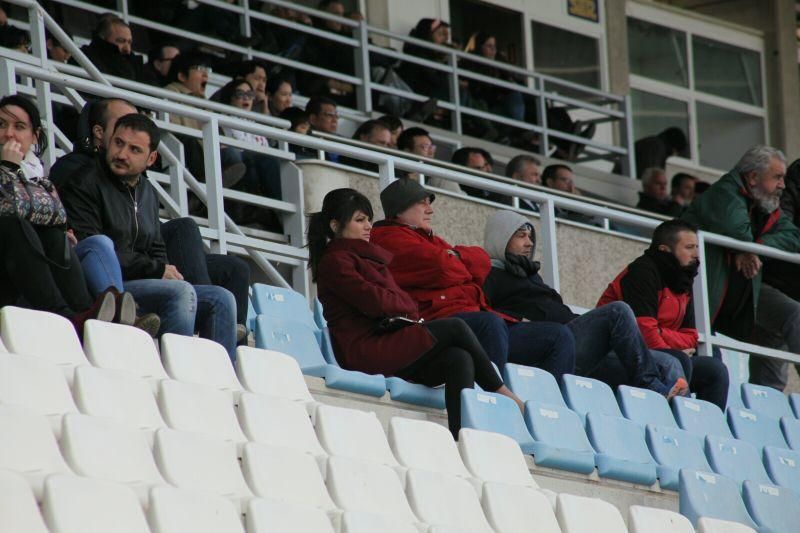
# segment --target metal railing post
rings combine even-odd
[[[693,300],[695,319],[695,326],[699,334],[703,335],[705,340],[704,344],[699,344],[697,350],[698,355],[704,355],[711,356],[713,352],[712,327],[709,303],[707,291],[708,287],[707,271],[706,267],[705,240],[703,232],[697,232],[698,246],[699,270],[693,284]]]
[[[0,95],[5,96],[17,93],[17,88],[15,70],[13,62],[9,59],[5,58],[0,58]]]
[[[390,159],[386,159],[385,161],[379,164],[379,190],[381,191],[389,185],[396,180],[394,165],[394,161]]]
[[[355,29],[356,37],[359,41],[359,45],[353,50],[356,76],[361,78],[363,83],[357,88],[357,103],[358,109],[366,113],[371,113],[372,109],[371,70],[369,59],[369,48],[368,27],[365,20],[361,20],[359,26]]]
[[[130,23],[129,18],[129,13],[128,4],[127,0],[116,0],[117,11],[118,11],[122,14],[122,18],[126,23]]]
[[[227,253],[225,217],[221,173],[222,175],[219,127],[217,118],[212,116],[202,126],[203,136],[202,142],[203,148],[208,217],[209,227],[217,233],[217,241],[212,240],[211,249],[216,253],[223,254]]]
[[[280,165],[281,183],[281,189],[283,200],[296,204],[297,210],[293,213],[287,213],[282,216],[284,232],[289,237],[289,244],[296,247],[303,247],[305,243],[306,216],[304,204],[304,191],[302,170],[296,165],[287,161],[282,161]],[[306,295],[310,294],[309,280],[304,263],[292,269],[292,287]]]
[[[179,216],[184,217],[189,215],[188,208],[187,188],[186,183],[183,177],[183,169],[185,165],[184,145],[172,134],[167,134],[162,137],[162,142],[175,156],[178,164],[173,164],[169,166],[170,185],[170,196],[178,206]]]
[[[249,0],[240,0],[243,11],[240,20],[240,26],[242,34],[249,39],[252,35],[252,28],[251,24]],[[247,58],[252,60],[252,43],[248,43],[247,50]]]
[[[450,80],[450,85],[449,89],[450,93],[450,101],[454,107],[452,114],[452,126],[455,132],[460,135],[463,131],[460,98],[460,89],[458,71],[458,60],[455,53],[450,53],[448,57],[448,63],[452,70]]]
[[[539,204],[540,210],[540,230],[542,246],[542,255],[541,255],[543,266],[542,278],[550,287],[557,291],[560,291],[560,281],[558,265],[555,206],[551,198],[546,201]]]
[[[544,95],[545,89],[545,80],[539,76],[534,79],[534,85],[538,80],[539,90],[539,95],[537,96],[538,112],[539,124],[542,130],[539,146],[540,154],[544,156],[549,156],[549,133],[547,115],[547,103]]]
[[[627,151],[627,157],[622,157],[622,169],[623,175],[626,175],[633,179],[637,179],[636,172],[635,151],[635,147],[632,118],[632,107],[630,94],[625,96],[623,105],[625,112],[625,116],[624,120],[620,121],[620,142],[623,143]]]
[[[28,9],[31,42],[33,55],[38,58],[41,66],[46,68],[48,64],[44,20],[37,6],[33,6]],[[51,91],[50,83],[35,79],[36,102],[43,124],[53,124],[53,117]],[[47,149],[39,156],[47,173],[56,160],[56,150],[54,133],[51,128],[46,128],[44,132],[46,139]]]

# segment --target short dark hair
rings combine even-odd
[[[287,108],[280,114],[280,118],[290,121],[292,129],[296,128],[299,124],[308,123],[309,121],[309,116],[308,112],[299,107],[293,106],[288,108]]]
[[[165,43],[151,49],[148,53],[148,61],[151,63],[157,60],[165,60],[163,52],[165,48],[170,47],[178,49],[180,55],[180,47],[173,43]]]
[[[542,172],[541,179],[542,177],[542,182],[546,185],[548,180],[556,178],[557,171],[563,169],[572,172],[572,168],[567,165],[563,164],[551,164],[546,167]]]
[[[196,52],[179,53],[171,63],[168,75],[168,81],[171,82],[178,81],[178,75],[181,74],[188,76],[190,69],[201,66],[207,66],[208,62],[202,55]]]
[[[160,140],[160,131],[157,125],[147,116],[139,113],[132,113],[119,118],[114,127],[114,132],[122,128],[127,128],[132,130],[146,133],[149,137],[149,147],[151,152],[157,150]]]
[[[481,155],[487,162],[491,166],[493,166],[494,162],[493,158],[489,152],[484,149],[476,147],[464,147],[457,150],[452,154],[451,162],[462,166],[466,166],[470,155],[475,154]]]
[[[294,89],[295,85],[294,78],[289,76],[281,75],[276,76],[268,76],[266,91],[269,94],[273,94],[278,91],[282,84],[286,83],[290,85]]]
[[[269,74],[269,70],[268,65],[264,61],[256,59],[245,61],[239,65],[234,73],[234,77],[243,78],[252,73],[258,68],[262,68],[267,75]]]
[[[100,38],[104,40],[108,38],[114,25],[124,26],[129,28],[129,25],[115,13],[108,12],[100,15],[95,31],[95,34]]]
[[[428,131],[420,127],[412,127],[407,129],[406,129],[398,136],[397,143],[397,147],[399,150],[412,151],[414,147],[414,138],[424,136],[431,137]]]
[[[0,109],[11,105],[16,106],[22,109],[27,114],[31,124],[32,129],[36,136],[36,149],[35,153],[38,155],[47,149],[47,138],[38,109],[34,101],[26,96],[18,94],[13,94],[3,97],[0,101]]]
[[[675,192],[674,191],[680,187],[685,180],[692,180],[696,182],[697,178],[689,174],[685,173],[677,173],[672,177],[671,182],[671,191]]]
[[[331,105],[337,108],[337,103],[333,99],[323,96],[312,96],[308,101],[305,110],[311,115],[318,115],[321,111],[323,105]]]
[[[399,128],[402,129],[404,126],[400,118],[395,115],[386,114],[376,119],[382,122],[387,126],[390,131],[393,131]]]
[[[680,219],[673,219],[661,223],[654,231],[650,247],[651,250],[657,250],[660,245],[665,245],[671,248],[674,247],[678,240],[679,233],[686,232],[697,233],[698,229],[694,224]]]
[[[383,122],[374,118],[373,120],[369,120],[363,123],[357,128],[352,137],[352,139],[357,140],[361,140],[361,137],[369,136],[376,130],[383,129],[387,131],[390,131],[388,126]]]
[[[528,163],[540,166],[541,164],[540,160],[532,156],[525,154],[520,154],[511,159],[506,166],[505,172],[505,176],[512,177],[514,173],[522,172],[524,165]]]
[[[121,98],[108,98],[86,103],[89,107],[88,116],[88,121],[90,130],[94,128],[97,124],[105,130],[108,120],[108,108],[112,102],[117,101],[138,109],[135,105]]]

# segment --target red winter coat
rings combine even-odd
[[[318,297],[323,306],[337,360],[343,368],[374,374],[392,375],[411,364],[435,344],[435,340],[425,327],[414,325],[390,333],[377,333],[376,328],[381,318],[399,316],[418,319],[419,315],[415,301],[396,284],[387,266],[392,257],[390,253],[368,242],[356,239],[334,239],[329,245],[319,264],[317,281]]]
[[[394,257],[388,265],[397,284],[416,300],[421,315],[427,320],[447,317],[457,313],[484,311],[492,311],[485,297],[482,286],[491,269],[490,256],[479,246],[452,246],[442,239],[422,230],[390,220],[377,222],[371,233],[371,242],[389,251]],[[497,313],[508,321],[517,322],[513,318]]]

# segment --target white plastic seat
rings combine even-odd
[[[417,519],[410,508],[397,475],[390,467],[380,464],[363,462],[344,457],[329,457],[327,464],[327,472],[326,481],[329,492],[338,507],[345,511],[377,513],[402,522],[416,523]]]
[[[629,507],[629,529],[630,533],[694,533],[694,529],[690,521],[686,517],[675,512],[663,509],[659,509],[636,505]]]
[[[75,399],[82,412],[88,415],[111,418],[118,422],[131,428],[144,431],[148,436],[148,440],[152,442],[152,433],[159,428],[166,426],[157,406],[152,390],[147,381],[127,372],[100,369],[88,366],[76,368],[73,388]]]
[[[2,337],[0,337],[0,353],[8,353],[8,351],[2,341]]]
[[[286,399],[244,392],[240,397],[238,411],[241,426],[248,438],[252,441],[275,446],[281,446],[322,457],[327,455],[319,443],[308,413],[305,406],[301,403]]]
[[[236,370],[239,378],[245,389],[254,393],[285,398],[291,400],[303,402],[314,402],[313,398],[308,389],[304,378],[296,359],[280,352],[249,347],[239,346],[237,350]]]
[[[443,426],[433,422],[397,417],[393,417],[389,423],[388,438],[393,454],[404,467],[438,472],[465,478],[471,477],[459,454],[458,448],[449,430]]]
[[[235,373],[228,354],[220,344],[206,339],[174,334],[166,334],[161,337],[161,352],[162,360],[169,376],[176,380],[210,386],[230,393],[237,396],[243,389]]]
[[[88,364],[87,360],[76,332],[71,322],[65,318],[52,313],[27,309],[11,306],[5,306],[0,311],[0,335],[7,350],[12,353],[20,355],[40,357],[62,367],[71,367]]]
[[[516,441],[502,434],[477,430],[466,428],[462,428],[459,433],[459,441],[458,446],[465,464],[473,476],[485,482],[491,481],[513,485],[520,485],[535,488],[539,487],[531,475],[524,457],[520,448]]]
[[[148,380],[157,380],[167,378],[154,340],[143,330],[129,326],[93,320],[88,320],[84,328],[84,348],[88,358],[94,366],[107,369],[127,371]]]
[[[379,515],[371,513],[346,512],[342,515],[341,524],[342,533],[372,533],[376,532],[387,533],[418,533],[419,530],[411,523],[405,523]]]
[[[10,471],[0,469],[0,531],[7,533],[49,533],[42,518],[35,498],[26,480],[20,475]]]
[[[63,459],[47,418],[25,408],[13,406],[0,406],[0,456],[0,469],[12,470],[26,477],[37,496],[41,498],[45,476],[55,473],[69,474],[71,471]]]
[[[183,431],[193,431],[207,434],[219,439],[239,444],[247,440],[239,426],[235,410],[229,394],[220,390],[207,386],[170,380],[162,380],[158,387],[158,403],[169,427]]]
[[[229,500],[223,497],[203,492],[178,489],[171,487],[156,487],[150,490],[150,504],[148,508],[148,517],[152,533],[175,533],[179,532],[204,533],[245,533],[239,512]]]
[[[0,404],[26,407],[37,413],[48,417],[57,437],[60,433],[62,415],[69,413],[77,413],[78,411],[64,376],[58,367],[33,357],[8,354],[0,354]]]
[[[317,407],[315,418],[315,428],[321,444],[329,454],[382,464],[394,467],[400,466],[392,453],[380,422],[374,413],[341,407],[321,404]]]
[[[317,462],[313,456],[308,454],[291,449],[254,443],[249,443],[244,446],[242,461],[242,471],[254,494],[259,497],[287,503],[319,508],[328,511],[333,511],[335,506],[328,493]]]
[[[61,444],[63,455],[74,472],[80,475],[129,485],[136,490],[142,500],[146,501],[147,490],[152,486],[166,484],[155,463],[144,433],[119,424],[115,420],[70,413],[64,417]]]
[[[563,533],[627,533],[626,525],[618,509],[611,504],[600,499],[572,495],[563,493],[558,495],[556,515]]]
[[[260,499],[254,499],[250,501],[246,515],[247,529],[248,533],[334,533],[334,529],[327,514],[320,509],[282,503]]]
[[[465,532],[488,533],[493,531],[486,519],[475,491],[471,484],[465,479],[440,473],[421,470],[412,469],[407,472],[406,492],[409,502],[417,517],[422,521],[433,526],[443,526],[454,527]]]
[[[547,495],[535,489],[492,482],[483,484],[482,497],[482,506],[486,517],[497,533],[519,533],[531,531],[532,524],[536,525],[535,533],[562,533],[555,516],[552,505]]]
[[[755,530],[748,526],[740,523],[723,520],[704,517],[699,518],[696,530],[697,533],[755,533]]]
[[[156,432],[154,451],[156,461],[165,479],[178,488],[209,491],[232,500],[241,512],[243,500],[253,497],[242,475],[239,465],[235,444],[217,439],[201,433],[185,432],[163,428]]]
[[[135,493],[127,486],[100,480],[61,475],[55,475],[47,478],[42,505],[42,513],[51,533],[150,533],[144,514]]]

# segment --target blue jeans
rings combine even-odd
[[[123,292],[123,283],[121,270],[112,240],[105,235],[99,234],[85,238],[79,242],[74,249],[80,261],[87,287],[94,298],[110,287],[115,287],[118,291]]]
[[[508,324],[497,314],[489,312],[470,312],[453,315],[453,317],[464,320],[476,336],[491,360],[501,371],[506,362],[541,368],[551,373],[559,380],[563,374],[575,372],[575,342],[572,334],[566,326],[550,322],[524,322]]]
[[[648,348],[641,334],[632,311],[625,302],[613,302],[599,308],[591,310],[567,323],[574,336],[576,344],[576,373],[605,381],[611,385],[624,384],[650,389],[665,395],[674,383],[661,374],[658,363],[663,363],[666,372],[672,371],[676,368],[668,358],[653,354]]]

